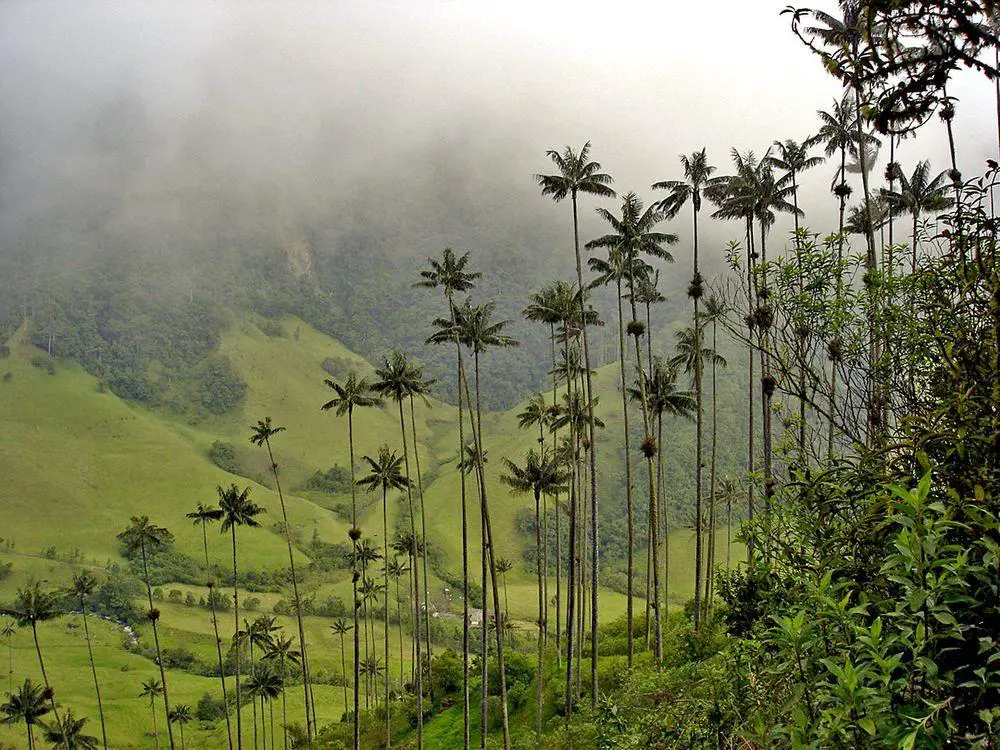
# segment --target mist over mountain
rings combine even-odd
[[[310,284],[313,322],[373,360],[395,345],[419,354],[441,378],[444,368],[421,344],[441,306],[433,294],[409,289],[426,259],[447,246],[472,253],[472,264],[485,273],[476,298],[498,298],[500,317],[516,321],[529,293],[546,281],[573,275],[570,209],[542,197],[531,175],[551,167],[543,151],[593,140],[594,157],[616,178],[616,188],[656,199],[648,184],[680,176],[676,155],[706,146],[720,173],[726,173],[730,147],[762,154],[773,139],[802,138],[816,129],[814,114],[838,93],[819,66],[776,67],[772,61],[797,46],[783,19],[732,3],[723,17],[692,9],[670,15],[640,7],[613,19],[591,7],[576,15],[564,4],[513,14],[456,5],[214,3],[197,5],[68,3],[6,3],[0,10],[0,255],[8,281],[0,291],[0,315],[9,331],[19,311],[58,288],[67,293],[94,262],[128,265],[142,296],[204,297],[229,304],[250,295],[256,276],[290,275],[282,284]],[[526,346],[490,357],[487,376],[517,370],[530,373],[496,399],[508,406],[544,380],[545,335],[517,321],[514,333]],[[835,220],[828,189],[830,167],[805,176],[800,202],[824,234]],[[669,299],[682,298],[689,272],[689,218],[683,215],[668,228],[682,237],[661,282]],[[704,222],[703,257],[709,274],[721,269],[725,242],[742,231],[734,224]],[[598,201],[581,200],[581,241],[605,231],[593,211]],[[705,54],[696,40],[708,24],[716,31],[712,44],[727,46],[726,62]],[[987,143],[987,128],[959,107],[977,141]],[[786,216],[772,231],[782,239],[790,226]],[[247,268],[265,256],[267,271]],[[929,150],[943,155],[943,140]]]

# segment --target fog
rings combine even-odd
[[[315,253],[370,253],[415,275],[418,264],[447,245],[476,252],[480,267],[505,279],[520,273],[532,288],[572,268],[570,209],[541,196],[532,174],[550,171],[545,149],[592,142],[592,155],[615,179],[615,188],[653,200],[651,182],[683,177],[678,155],[705,147],[721,175],[730,170],[730,148],[762,154],[775,139],[802,139],[817,131],[816,109],[829,109],[840,87],[792,34],[780,0],[726,0],[714,3],[460,2],[0,2],[0,255],[60,256],[60,269],[73,273],[67,257],[85,258],[113,247],[143,257],[187,258],[263,245],[307,245]],[[981,78],[960,75],[948,92],[958,98],[959,165],[970,175],[996,153],[994,87]],[[825,234],[835,227],[835,201],[828,191],[835,167],[827,163],[803,177],[800,199],[808,225]],[[946,168],[946,135],[937,121],[900,146],[898,159],[909,172],[920,157]],[[670,227],[682,240],[673,250],[679,262],[664,277],[668,294],[682,301],[690,263],[690,217],[686,210]],[[703,258],[710,272],[721,268],[725,243],[742,232],[736,223],[703,222]],[[605,232],[592,208],[616,203],[585,198],[581,204],[582,240]],[[791,220],[783,216],[773,230],[772,248],[786,241]],[[184,273],[185,263],[175,263],[162,278]],[[524,299],[510,300],[505,315],[515,314]],[[887,157],[883,152],[874,174],[880,176]],[[488,292],[505,293],[500,280]]]

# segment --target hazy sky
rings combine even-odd
[[[0,201],[9,224],[60,197],[107,191],[121,194],[120,212],[158,211],[165,222],[184,218],[161,207],[179,193],[230,194],[266,188],[279,214],[306,221],[400,187],[400,205],[444,215],[450,210],[448,195],[433,188],[435,176],[406,174],[408,166],[460,175],[461,190],[481,200],[523,201],[528,216],[548,210],[530,176],[547,168],[544,149],[593,140],[593,154],[616,179],[616,187],[651,198],[652,181],[680,177],[677,155],[707,146],[711,160],[725,173],[731,147],[762,152],[773,139],[802,138],[816,131],[815,110],[829,107],[839,87],[791,33],[782,0],[724,0],[713,2],[478,2],[208,2],[54,2],[0,1]],[[957,80],[959,159],[969,174],[996,151],[993,86],[979,78]],[[935,120],[918,144],[905,143],[899,156],[905,168],[926,155],[943,170],[946,152],[943,132]],[[802,203],[831,203],[827,190],[834,168],[824,164],[805,184]],[[125,143],[130,157],[109,170]],[[737,228],[717,229],[720,242]],[[438,250],[415,248],[422,256]]]

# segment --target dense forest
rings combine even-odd
[[[1000,49],[995,8],[978,0],[840,0],[836,12],[787,8],[779,19],[801,44],[801,63],[820,65],[843,89],[800,141],[781,133],[762,152],[733,147],[726,161],[696,143],[642,196],[617,182],[590,141],[539,151],[533,182],[544,210],[560,218],[539,231],[552,250],[539,255],[522,236],[486,250],[462,249],[425,227],[440,248],[424,262],[402,261],[356,225],[319,220],[285,235],[253,221],[202,237],[179,254],[134,247],[108,222],[69,237],[56,222],[37,227],[0,258],[0,390],[12,424],[29,395],[59,406],[89,388],[81,432],[114,448],[66,471],[95,492],[90,507],[67,495],[65,517],[43,479],[21,480],[31,506],[10,504],[0,543],[0,626],[8,664],[0,741],[16,747],[361,747],[997,748],[1000,735],[1000,296],[995,199],[1000,164],[960,164],[954,80],[970,76],[996,90],[996,148],[1000,149]],[[176,492],[127,499],[102,516],[98,497],[140,452],[149,460],[130,471],[150,487],[177,462]],[[87,527],[85,547],[27,549],[22,539],[63,541],[29,516]],[[899,144],[944,140],[951,163],[897,162]],[[823,207],[808,204],[802,176],[823,168],[834,175]],[[320,466],[309,426],[321,416],[336,436]],[[455,212],[465,217],[513,210],[460,197]],[[142,128],[139,113],[126,101],[118,127]],[[141,722],[119,706],[125,690],[143,708]],[[734,236],[723,248],[705,239],[708,226]],[[24,474],[43,458],[15,452]],[[112,128],[99,146],[120,151]]]

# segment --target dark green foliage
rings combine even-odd
[[[324,472],[317,470],[303,485],[303,489],[333,494],[346,494],[351,492],[351,479],[349,470],[339,465],[335,465]]]
[[[195,714],[200,721],[213,722],[219,721],[225,719],[226,709],[225,701],[206,691],[198,701]]]
[[[231,443],[217,440],[213,442],[208,455],[209,459],[218,467],[232,474],[242,476],[246,476],[246,470],[237,456],[236,447]]]
[[[11,576],[13,567],[13,563],[6,563],[0,564],[0,581],[4,581]]]
[[[193,372],[193,377],[199,405],[211,413],[219,415],[226,413],[238,405],[246,393],[247,385],[233,368],[228,358],[223,356],[211,356]]]

